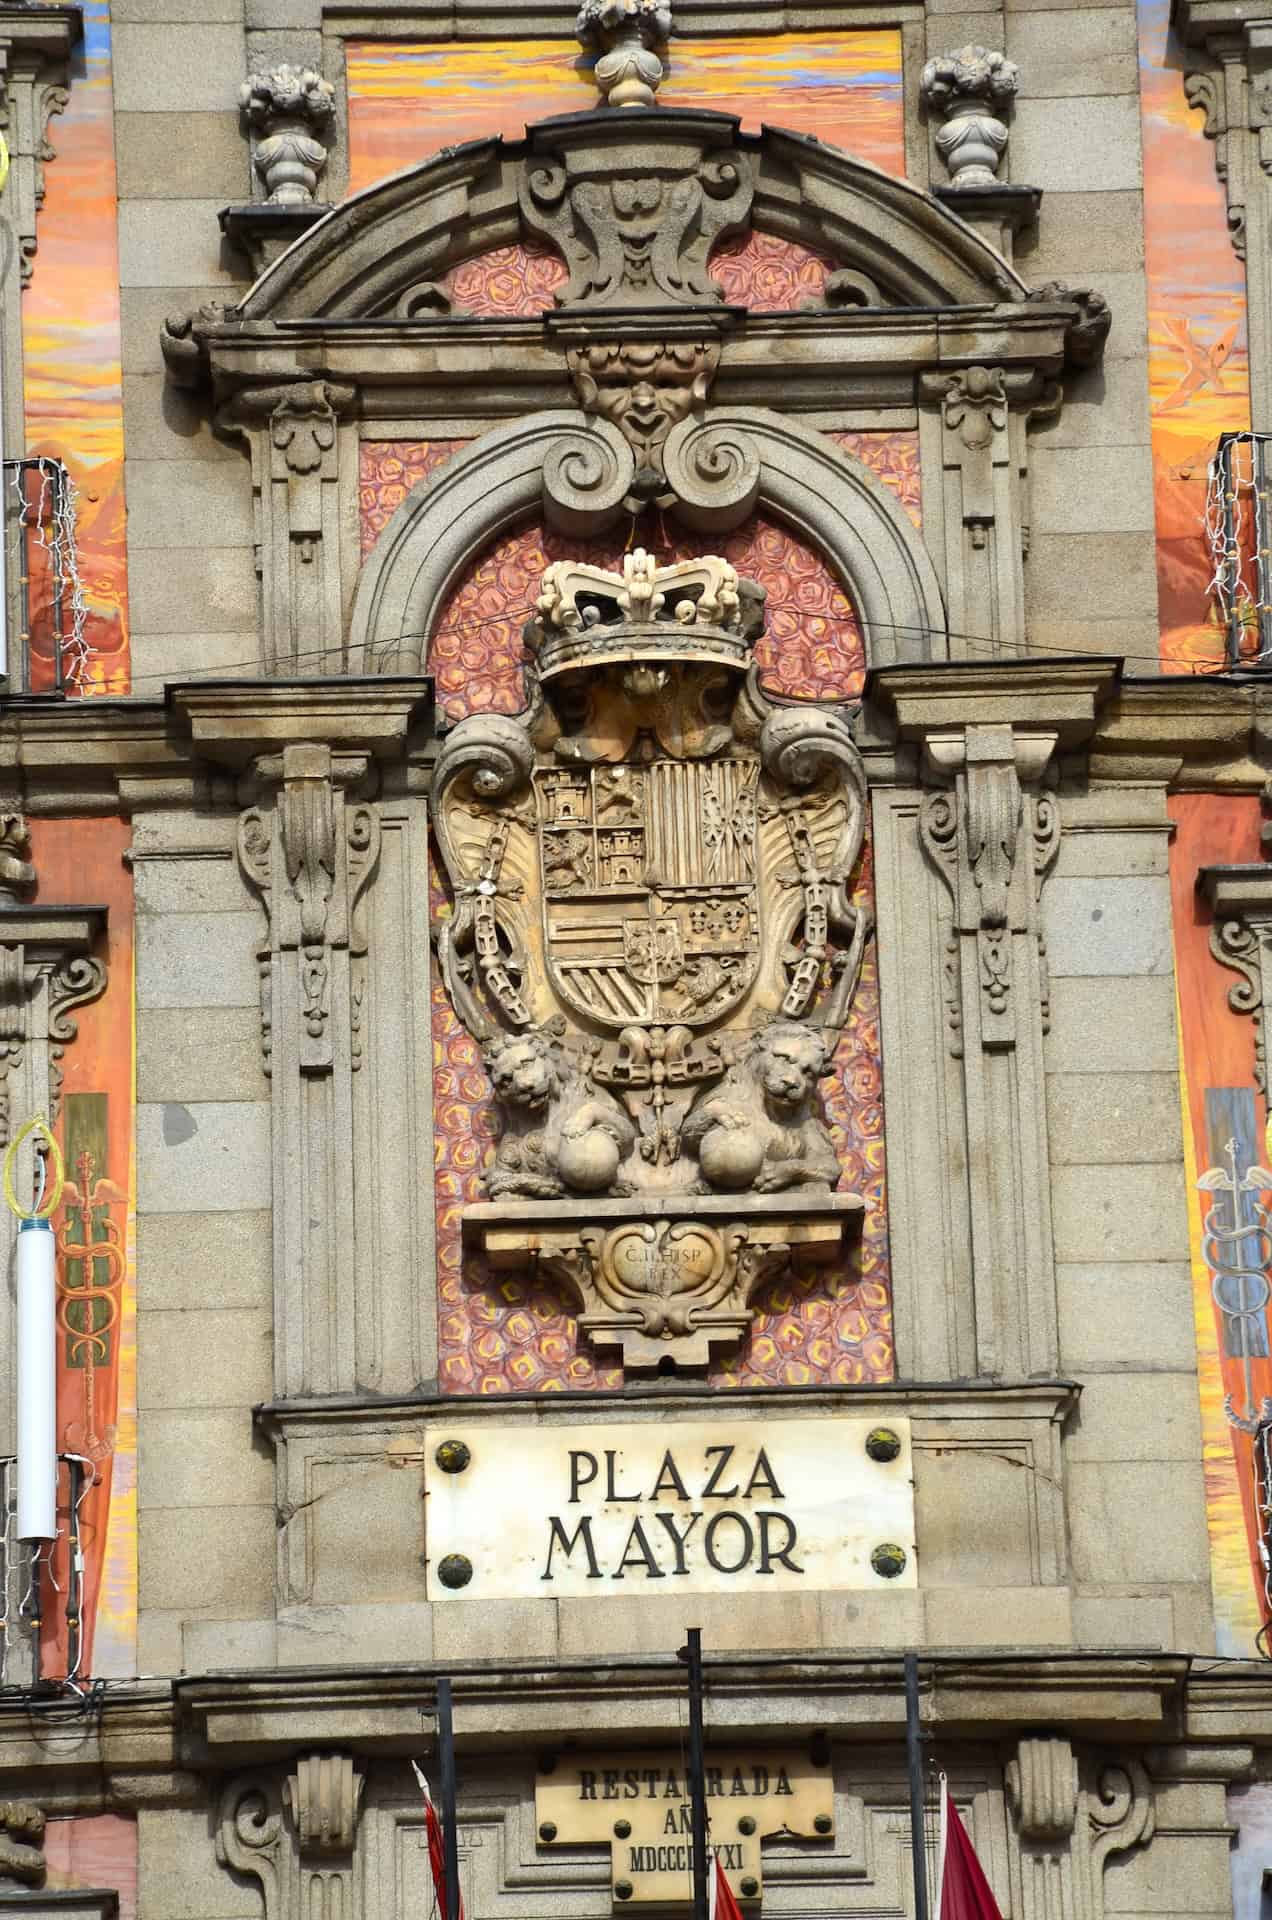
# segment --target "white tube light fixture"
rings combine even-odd
[[[58,1143],[42,1117],[28,1122],[17,1135],[4,1158],[4,1199],[18,1219],[15,1284],[17,1300],[17,1495],[16,1538],[21,1542],[51,1541],[57,1537],[58,1457],[56,1431],[56,1242],[50,1218],[60,1199],[63,1182],[63,1163]],[[47,1190],[47,1168],[44,1158],[39,1162],[39,1190],[32,1209],[23,1208],[15,1195],[13,1180],[17,1152],[28,1136],[43,1134],[55,1172],[51,1192]]]

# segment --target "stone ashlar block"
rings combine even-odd
[[[1138,92],[1120,96],[1055,100],[1023,98],[1016,103],[1011,139],[1012,179],[1055,192],[1105,192],[1139,188],[1142,181]]]
[[[280,1608],[277,1618],[277,1656],[280,1666],[301,1665],[335,1666],[428,1661],[433,1658],[433,1609],[422,1600],[413,1603],[327,1606],[305,1605]]]
[[[212,24],[206,12],[200,21],[142,23],[116,22],[111,39],[115,113],[188,114],[209,111],[237,112],[238,89],[243,73],[243,38],[241,28],[230,22]]]
[[[1208,1577],[1209,1565],[1203,1481],[1196,1460],[1184,1462],[1127,1462],[1112,1466],[1104,1462],[1075,1462],[1065,1475],[1074,1579],[1086,1587],[1197,1582]]]
[[[995,1584],[972,1588],[924,1588],[925,1645],[932,1647],[1030,1648],[1065,1647],[1072,1643],[1071,1603],[1068,1588],[1016,1587]]]
[[[1051,1031],[1045,1043],[1047,1072],[1114,1074],[1130,1071],[1177,1072],[1179,1063],[1173,980],[1165,976],[1130,978],[1058,978],[1051,981]],[[1152,1258],[1142,1250],[1128,1258]]]
[[[272,1309],[272,1251],[270,1212],[224,1212],[213,1213],[177,1212],[140,1215],[138,1222],[138,1292],[141,1311],[229,1308]]]
[[[1129,7],[1092,6],[1081,10],[1009,12],[1005,17],[1005,51],[1026,73],[1029,99],[1136,94],[1138,84],[1135,12]]]
[[[557,1652],[557,1602],[553,1600],[452,1601],[433,1609],[433,1658],[441,1663],[449,1659],[466,1662],[488,1659],[555,1659]]]
[[[1056,876],[1043,891],[1042,914],[1049,966],[1053,977],[1172,974],[1174,957],[1169,881],[1165,878],[1075,879]]]
[[[1072,1603],[1073,1637],[1075,1646],[1100,1649],[1171,1651],[1176,1649],[1173,1606],[1169,1594],[1094,1596],[1074,1596]]]
[[[115,126],[118,195],[120,202],[141,199],[205,200],[222,194],[227,201],[245,197],[250,193],[248,144],[240,131],[237,112],[224,109],[217,112],[117,112]]]
[[[218,1607],[231,1609],[235,1615],[264,1614],[273,1606],[275,1574],[276,1530],[273,1508],[245,1506],[206,1507],[193,1516],[184,1509],[142,1509],[138,1516],[140,1606],[173,1610]]]
[[[204,530],[209,546],[219,549],[252,545],[253,531],[250,473],[246,464],[209,467],[202,463],[177,464],[170,460],[129,462],[127,481],[129,551],[186,549],[192,526]]]
[[[1016,265],[1031,285],[1051,279],[1093,276],[1103,292],[1105,276],[1143,266],[1142,197],[1137,190],[1115,192],[1051,192],[1047,193],[1045,218],[1022,238],[1016,250]]]
[[[269,1097],[263,1066],[259,1013],[253,1008],[212,1008],[196,1009],[148,1009],[137,1025],[137,1092],[140,1102],[180,1101],[188,1103],[254,1101]]]
[[[272,1668],[276,1661],[276,1622],[270,1619],[188,1620],[181,1631],[182,1669],[188,1673],[231,1669],[258,1671]]]
[[[266,1102],[139,1105],[137,1110],[138,1212],[249,1211],[271,1205],[270,1106]]]
[[[137,999],[140,1019],[154,1009],[209,1007],[259,1008],[259,979],[256,954],[262,935],[260,914],[245,904],[236,912],[184,912],[144,917],[139,923],[137,949]]]
[[[138,1913],[163,1915],[169,1920],[258,1920],[263,1906],[258,1882],[226,1872],[217,1862],[207,1807],[186,1809],[141,1809],[138,1814]]]
[[[191,1311],[142,1311],[138,1324],[138,1398],[139,1408],[188,1410],[195,1408],[247,1409],[269,1397],[272,1387],[272,1316],[255,1308],[226,1308]]]
[[[1065,1436],[1066,1463],[1101,1461],[1112,1463],[1165,1461],[1196,1462],[1202,1457],[1199,1395],[1193,1373],[1131,1373],[1097,1375],[1085,1382],[1079,1405]]]
[[[168,548],[140,548],[129,552],[130,597],[141,629],[154,633],[231,631],[237,633],[256,627],[257,585],[250,547]]]
[[[1030,465],[1031,501],[1037,527],[1043,534],[1154,531],[1151,460],[1146,446],[1069,448],[1039,444],[1032,447]]]
[[[1090,1164],[1052,1169],[1053,1230],[1058,1261],[1167,1261],[1186,1258],[1189,1250],[1183,1169],[1179,1166]]]
[[[124,410],[125,486],[127,490],[130,463],[136,459],[223,461],[241,464],[244,457],[241,442],[215,435],[202,397],[173,386],[162,373],[134,374],[124,373],[122,384]],[[169,617],[156,626],[155,631],[201,631],[198,623],[185,617],[174,623]],[[170,562],[164,575],[172,599],[173,576]],[[173,305],[179,309],[185,304],[173,290]],[[247,625],[256,626],[255,608]],[[138,616],[134,598],[132,607],[134,622]]]
[[[1159,1263],[1081,1264],[1058,1263],[1056,1270],[1062,1372],[1086,1374],[1106,1370],[1117,1374],[1127,1367],[1191,1370],[1197,1365],[1190,1266],[1184,1261]]]
[[[605,1655],[662,1653],[683,1643],[686,1603],[680,1596],[644,1593],[632,1597],[559,1600],[559,1654],[562,1659],[582,1659]],[[704,1643],[715,1652],[738,1652],[795,1648],[810,1652],[818,1650],[822,1628],[818,1594],[700,1594],[693,1600],[693,1619],[703,1630]]]
[[[211,1506],[274,1505],[274,1464],[270,1453],[256,1444],[249,1404],[239,1406],[193,1409],[149,1406],[139,1428],[138,1508],[201,1508]],[[153,1375],[156,1355],[153,1345],[146,1365]],[[143,1316],[143,1319],[169,1319],[174,1316]],[[249,1337],[259,1343],[259,1328]],[[161,1351],[166,1339],[161,1334],[158,1344]]]
[[[1133,1074],[1101,1076],[1083,1074],[1050,1076],[1046,1085],[1050,1153],[1052,1165],[1177,1162],[1181,1151],[1179,1092],[1177,1077],[1169,1074]]]

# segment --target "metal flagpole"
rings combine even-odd
[[[456,1799],[456,1779],[453,1734],[451,1681],[448,1676],[437,1679],[437,1714],[442,1831],[443,1835],[446,1912],[442,1920],[459,1920],[459,1892]]]
[[[924,1838],[924,1821],[921,1724],[920,1720],[918,1662],[916,1653],[908,1652],[904,1657],[907,1765],[909,1785],[912,1866],[915,1898],[914,1910],[915,1920],[929,1920],[929,1909]]]
[[[688,1789],[691,1805],[693,1862],[693,1902],[694,1920],[708,1920],[708,1871],[703,1708],[703,1684],[700,1628],[687,1629],[687,1645],[679,1650],[677,1657],[688,1667],[689,1708]]]

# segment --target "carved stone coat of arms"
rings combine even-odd
[[[863,1203],[836,1190],[839,1168],[818,1095],[858,981],[869,921],[851,895],[865,828],[866,783],[847,717],[839,707],[775,702],[761,690],[752,655],[763,624],[763,592],[714,556],[661,567],[638,549],[617,573],[567,561],[548,568],[527,634],[529,704],[520,716],[472,715],[447,734],[434,773],[434,823],[455,906],[437,935],[443,980],[461,1018],[482,1044],[503,1123],[484,1204],[469,1209],[464,1228],[498,1266],[539,1262],[574,1289],[583,1332],[598,1346],[618,1346],[628,1367],[705,1364],[712,1344],[735,1342],[749,1325],[755,1286],[793,1258],[832,1259]]]

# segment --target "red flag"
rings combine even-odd
[[[413,1760],[411,1764],[422,1794],[425,1808],[427,1846],[436,1899],[437,1911],[442,1920],[446,1920],[447,1908],[444,1841],[441,1823],[433,1801],[426,1777]],[[463,1920],[462,1894],[457,1901],[458,1920]]]
[[[708,1920],[743,1920],[742,1913],[726,1877],[717,1851],[713,1853],[708,1882]]]
[[[1002,1920],[996,1901],[956,1807],[949,1797],[946,1779],[942,1774],[941,1783],[937,1920]]]

